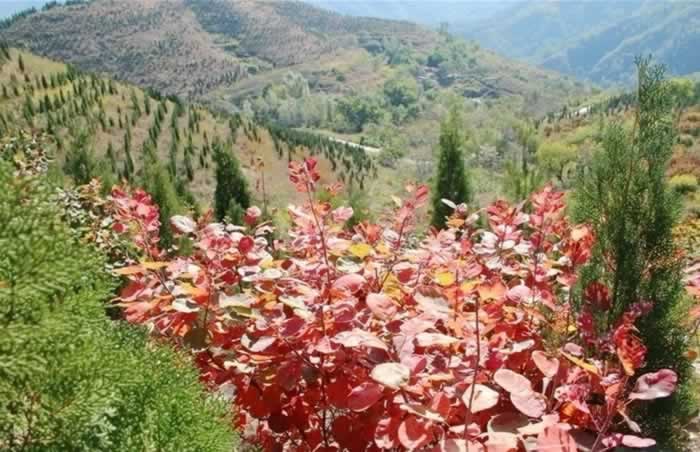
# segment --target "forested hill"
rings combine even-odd
[[[315,154],[324,170],[324,183],[332,183],[340,180],[353,187],[369,183],[374,166],[369,157],[359,150],[308,134],[265,125],[240,116],[215,113],[199,105],[185,102],[175,96],[166,97],[153,90],[143,90],[129,84],[79,71],[67,65],[12,48],[0,47],[0,136],[13,136],[24,130],[46,135],[45,148],[51,158],[54,176],[69,175],[77,184],[84,184],[98,176],[106,189],[123,180],[153,190],[156,179],[164,182],[183,203],[204,208],[212,205],[216,183],[217,153],[221,151],[236,156],[249,183],[253,201],[263,203],[268,192],[276,196],[271,207],[284,206],[293,199],[284,177],[289,159]]]
[[[71,2],[71,6],[59,6],[7,23],[0,36],[11,44],[25,46],[39,54],[72,63],[84,70],[106,72],[120,79],[185,97],[200,98],[218,89],[224,90],[219,94],[236,98],[260,92],[264,86],[283,77],[282,68],[294,68],[311,80],[312,88],[329,93],[341,93],[367,89],[383,81],[393,65],[408,61],[415,76],[424,75],[429,55],[441,46],[443,37],[438,33],[407,22],[345,16],[297,1],[221,0],[97,0],[89,2]],[[523,94],[539,88],[551,99],[564,97],[572,87],[553,74],[513,62],[475,47],[464,61],[472,63],[444,68],[445,77],[458,75],[468,80],[470,91],[489,92],[498,95]]]

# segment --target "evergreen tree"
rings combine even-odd
[[[54,199],[55,188],[35,178],[15,178],[6,162],[0,161],[0,245],[3,251],[0,261],[0,433],[0,447],[8,451],[135,451],[140,450],[221,452],[237,449],[224,404],[206,396],[190,361],[181,354],[149,341],[146,331],[106,318],[104,306],[113,295],[113,277],[105,271],[105,260],[91,248],[80,243],[61,218],[63,214]]]
[[[431,224],[438,229],[445,226],[446,218],[452,213],[451,208],[443,203],[441,199],[447,199],[456,203],[469,202],[471,198],[471,187],[465,170],[463,150],[464,146],[464,136],[461,130],[461,117],[454,107],[450,112],[448,117],[441,125],[439,144],[439,159],[433,197],[433,211]]]
[[[237,160],[233,155],[230,149],[225,148],[218,143],[213,150],[214,157],[216,164],[216,185],[214,197],[214,208],[216,217],[220,220],[230,214],[229,219],[234,222],[240,222],[242,217],[239,213],[250,207],[251,201],[251,197],[247,183],[240,168]]]
[[[96,165],[90,153],[87,148],[87,135],[81,132],[76,138],[71,149],[67,153],[64,165],[65,172],[73,178],[74,182],[78,185],[83,185],[89,183],[92,178],[95,174]]]
[[[597,241],[592,263],[583,274],[583,284],[595,277],[608,282],[613,307],[597,321],[613,324],[628,307],[642,300],[653,303],[652,311],[638,322],[639,334],[648,349],[645,372],[665,368],[673,369],[678,375],[681,386],[671,397],[658,399],[637,409],[632,415],[659,444],[659,451],[684,451],[682,427],[692,413],[694,404],[688,385],[692,368],[685,353],[687,348],[684,321],[687,315],[683,301],[682,274],[672,237],[672,229],[678,218],[678,200],[667,184],[665,175],[675,138],[672,107],[673,100],[662,67],[651,65],[649,59],[639,59],[638,64],[638,81],[636,123],[634,130],[629,133],[618,123],[608,126],[603,135],[602,149],[595,155],[590,172],[580,180],[574,198],[576,219],[593,225]]]
[[[115,152],[111,141],[109,141],[107,149],[106,154],[109,161],[111,170],[115,175],[117,172],[117,162]]]
[[[20,70],[20,71],[24,73],[25,69],[25,67],[23,59],[21,54],[19,55],[18,56],[18,66]]]
[[[169,159],[168,170],[172,178],[177,178],[177,155],[178,147],[176,141],[171,141],[169,153]]]
[[[170,218],[177,214],[183,213],[184,209],[178,197],[175,185],[172,178],[166,169],[156,161],[154,156],[151,155],[147,160],[144,170],[144,174],[142,184],[146,191],[151,194],[155,203],[159,206],[160,222],[161,223],[160,230],[161,246],[166,249],[173,245],[173,236],[170,224]]]

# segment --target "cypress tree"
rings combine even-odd
[[[110,165],[112,172],[116,174],[117,172],[117,164],[115,152],[111,141],[109,141],[107,149],[106,154],[110,163]]]
[[[81,132],[76,138],[71,149],[67,153],[64,165],[65,172],[72,177],[77,185],[83,185],[89,183],[91,179],[95,174],[96,165],[92,157],[87,148],[87,135]]]
[[[451,214],[451,209],[443,203],[441,199],[447,199],[456,203],[469,202],[471,198],[471,188],[465,169],[463,152],[464,142],[464,135],[461,130],[461,117],[454,107],[450,112],[447,119],[441,125],[439,144],[440,152],[432,204],[433,212],[431,224],[437,228],[444,228],[447,217]]]
[[[241,212],[250,207],[251,197],[247,183],[240,169],[238,161],[233,155],[231,151],[218,144],[213,149],[214,158],[216,163],[216,187],[214,197],[214,207],[216,217],[222,221],[227,215],[231,221],[238,224],[242,219]]]
[[[171,141],[171,144],[169,152],[169,163],[168,168],[169,172],[174,179],[177,175],[177,155],[178,147],[176,141]]]
[[[679,375],[680,389],[670,397],[655,400],[636,409],[633,416],[658,443],[660,451],[684,451],[684,436],[682,427],[692,414],[694,403],[689,386],[692,368],[685,353],[687,332],[683,326],[688,310],[684,307],[681,266],[672,238],[672,229],[678,218],[679,204],[675,193],[668,187],[665,174],[670,159],[675,138],[673,100],[668,82],[664,80],[664,67],[650,64],[649,59],[637,59],[638,81],[636,123],[633,131],[627,132],[620,123],[610,124],[602,135],[602,148],[594,157],[589,174],[581,178],[574,196],[576,219],[593,225],[597,239],[592,262],[584,272],[582,280],[584,285],[593,278],[599,278],[609,286],[612,308],[598,317],[597,321],[613,325],[624,311],[639,300],[653,303],[652,311],[638,321],[639,335],[647,347],[646,366],[640,373],[666,368],[672,369]]]
[[[183,207],[178,197],[175,185],[172,178],[166,169],[156,161],[154,156],[150,155],[144,168],[143,185],[146,191],[151,194],[155,203],[159,206],[161,246],[167,249],[173,244],[173,236],[170,224],[170,219],[172,216],[183,212]]]

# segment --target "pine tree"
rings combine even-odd
[[[241,212],[250,207],[251,199],[247,183],[240,169],[238,161],[233,155],[231,150],[217,144],[213,150],[214,157],[216,164],[216,185],[214,197],[214,208],[216,217],[221,221],[228,215],[236,215],[228,217],[232,222],[239,223],[242,219]]]
[[[684,307],[680,265],[672,238],[672,229],[678,218],[678,200],[667,184],[665,175],[675,139],[671,96],[663,67],[651,65],[649,59],[639,59],[638,64],[638,81],[636,123],[634,130],[628,133],[620,123],[610,124],[603,134],[602,148],[594,157],[590,172],[580,180],[574,198],[576,219],[587,222],[594,227],[597,241],[592,263],[583,274],[583,284],[595,277],[607,282],[611,292],[612,308],[598,321],[613,324],[628,307],[640,301],[653,302],[653,308],[638,324],[640,337],[648,348],[646,366],[641,372],[670,368],[678,374],[681,387],[671,397],[658,399],[637,409],[632,415],[659,444],[659,451],[684,450],[682,427],[692,413],[694,403],[688,387],[692,369],[686,354],[686,332],[683,326],[687,311]]]
[[[448,117],[441,125],[439,144],[440,152],[432,204],[433,212],[431,224],[438,229],[444,227],[447,217],[452,213],[450,208],[442,202],[442,198],[456,203],[469,202],[471,198],[471,187],[465,170],[463,150],[464,146],[464,136],[461,130],[461,117],[454,107],[450,112]]]
[[[25,67],[23,59],[21,54],[19,55],[18,56],[18,66],[21,72],[24,73],[25,71]]]

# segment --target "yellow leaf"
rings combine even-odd
[[[455,277],[453,272],[447,271],[441,271],[435,274],[435,279],[438,284],[444,287],[448,287],[455,283]]]
[[[382,292],[389,296],[396,301],[400,301],[403,297],[403,293],[401,289],[401,284],[398,280],[393,273],[390,273],[383,285]]]
[[[465,293],[469,292],[474,289],[477,285],[478,284],[478,280],[468,280],[463,282],[460,286],[460,290]]]
[[[263,259],[259,264],[259,265],[262,269],[266,269],[271,268],[275,265],[275,261],[270,257]]]
[[[579,367],[595,375],[599,375],[599,371],[595,366],[569,354],[564,352],[561,352],[563,356]]]
[[[349,249],[350,253],[359,258],[363,259],[372,253],[373,249],[370,245],[363,243],[358,243],[350,246]]]
[[[186,283],[182,283],[184,284],[180,284],[180,288],[182,289],[188,294],[194,298],[204,296],[205,296],[209,293],[205,290],[191,285],[191,284]]]
[[[143,273],[145,269],[142,265],[138,264],[137,265],[133,265],[116,269],[113,270],[113,273],[124,276],[136,274],[141,273]]]
[[[163,268],[167,266],[169,262],[142,262],[140,265],[146,269],[151,270],[158,270]]]

